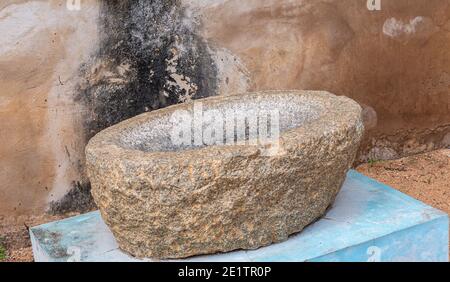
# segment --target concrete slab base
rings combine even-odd
[[[228,253],[188,258],[181,261],[192,262],[270,262],[289,261],[302,262],[306,261],[317,262],[390,262],[394,261],[447,262],[449,257],[449,222],[447,214],[439,211],[354,171],[350,171],[343,187],[334,205],[327,215],[298,234],[291,236],[288,241],[251,251],[237,251]],[[107,261],[121,262],[140,261],[155,261],[151,259],[139,260],[128,255],[120,250],[112,234],[101,218],[100,213],[96,211],[79,216],[31,228],[30,232],[35,260],[40,262],[80,261],[84,262]]]

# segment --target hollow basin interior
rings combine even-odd
[[[216,145],[256,144],[253,142],[260,142],[265,137],[269,140],[276,138],[285,131],[299,127],[320,117],[324,110],[323,104],[312,97],[292,94],[293,95],[265,95],[261,97],[234,97],[230,99],[216,100],[212,103],[208,101],[204,103],[200,100],[189,104],[183,108],[157,115],[148,114],[149,118],[143,122],[137,122],[131,126],[121,130],[117,139],[120,145],[125,148],[150,152],[157,152],[178,151],[192,149],[197,149],[207,146]]]

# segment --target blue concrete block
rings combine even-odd
[[[325,217],[308,227],[299,234],[291,236],[288,241],[251,251],[237,251],[229,253],[195,257],[182,260],[208,262],[219,261],[250,262],[306,261],[317,262],[354,262],[377,261],[390,262],[394,261],[447,262],[449,257],[449,223],[447,214],[439,211],[354,171],[350,171],[342,189],[333,206]],[[83,215],[35,227],[30,229],[35,261],[140,261],[119,250],[115,239],[101,218],[99,212],[93,212]]]

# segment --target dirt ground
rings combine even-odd
[[[357,170],[366,175],[391,186],[413,197],[450,214],[450,149],[445,149],[392,161],[376,161],[359,166]],[[27,229],[29,226],[33,226],[67,217],[77,215],[75,214],[68,214],[61,216],[56,216],[44,215],[31,218],[23,218],[11,219],[0,216],[0,250],[3,246],[6,251],[6,261],[11,262],[24,262],[33,261],[32,251]]]
[[[445,149],[392,161],[376,162],[362,165],[357,168],[358,171],[370,177],[397,189],[427,204],[450,214],[450,149]]]
[[[28,233],[28,228],[34,226],[68,217],[77,215],[75,212],[70,214],[55,216],[49,215],[45,215],[29,217],[19,217],[14,219],[5,217],[0,214],[0,248],[6,250],[6,258],[2,261],[10,262],[33,262],[33,257],[30,239]],[[0,256],[0,262],[3,259]]]

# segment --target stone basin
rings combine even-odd
[[[138,258],[182,258],[196,255],[230,251],[238,249],[253,249],[285,240],[322,216],[333,202],[343,183],[346,173],[351,166],[364,131],[360,106],[351,99],[320,91],[267,91],[245,94],[213,97],[179,105],[140,115],[104,130],[91,139],[86,149],[87,167],[92,186],[92,194],[106,223],[114,235],[121,249]]]

